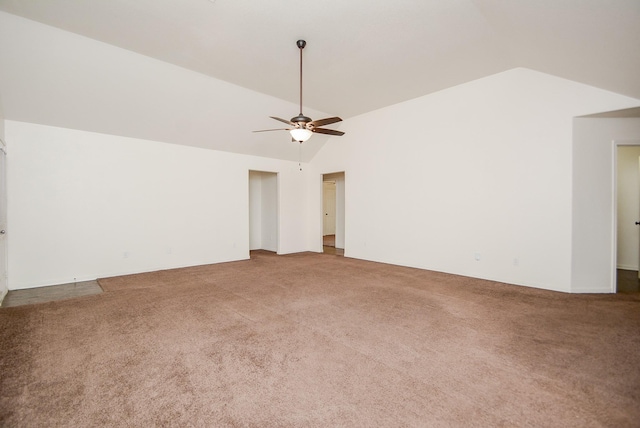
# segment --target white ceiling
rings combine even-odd
[[[302,37],[308,44],[304,51],[305,107],[346,118],[516,67],[525,67],[640,99],[640,0],[396,0],[387,2],[366,0],[51,0],[0,0],[0,10],[56,27],[192,70],[265,94],[295,103],[298,98],[298,51],[294,41]],[[263,111],[264,116],[279,114],[272,111]]]

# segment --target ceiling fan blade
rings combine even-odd
[[[311,132],[322,134],[332,135],[337,136],[341,136],[345,134],[344,132],[335,130],[319,128],[315,128],[311,130],[313,131]]]
[[[285,130],[289,131],[291,129],[284,128],[281,128],[277,129],[271,129],[261,130],[251,131],[255,133],[257,132],[261,132],[278,131]]]
[[[291,121],[276,117],[270,116],[269,117],[271,118],[287,124],[290,125],[294,126],[296,125],[292,122]]]
[[[339,117],[332,117],[328,118],[311,121],[310,124],[311,125],[315,127],[319,127],[330,124],[336,123],[341,121],[343,120]]]

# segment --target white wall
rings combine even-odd
[[[618,146],[617,159],[617,190],[616,194],[617,206],[617,267],[621,269],[638,270],[640,256],[639,252],[640,246],[640,227],[634,223],[640,220],[640,146]],[[640,138],[636,141],[640,145]]]
[[[5,120],[4,111],[2,103],[2,98],[0,95],[0,138],[1,136],[4,141],[5,135]]]
[[[429,269],[560,291],[571,291],[572,256],[572,120],[574,116],[640,105],[640,101],[526,69],[515,69],[349,119],[344,124],[345,137],[330,139],[311,162],[309,212],[314,213],[321,197],[313,184],[324,171],[346,171],[346,256]],[[317,230],[317,217],[310,216],[310,230]]]
[[[577,292],[615,292],[615,272],[616,258],[614,252],[614,197],[613,193],[615,140],[621,143],[640,139],[640,119],[636,118],[611,119],[603,118],[575,118],[574,123],[573,146],[573,176],[572,291]]]
[[[638,101],[525,69],[517,69],[346,120],[344,137],[333,138],[301,172],[297,163],[12,121],[6,121],[6,138],[11,156],[8,168],[9,224],[9,289],[25,288],[126,273],[247,258],[249,249],[249,169],[278,172],[278,230],[279,254],[322,249],[321,230],[322,173],[345,171],[346,256],[411,266],[563,291],[602,291],[602,278],[611,273],[611,224],[603,210],[612,203],[612,147],[604,148],[601,143],[638,134],[604,131],[572,139],[574,116],[640,105]],[[601,232],[600,224],[609,224],[608,232]],[[608,267],[601,263],[608,254]]]
[[[304,251],[308,246],[307,239],[305,173],[299,171],[297,163],[94,133],[12,121],[6,121],[6,139],[11,155],[8,171],[8,220],[13,227],[9,238],[9,289],[18,289],[84,280],[113,275],[249,258],[249,170],[266,170],[278,172],[282,183],[278,209],[281,214],[280,232],[281,253]]]

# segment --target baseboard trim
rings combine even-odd
[[[615,293],[615,291],[610,289],[587,289],[577,288],[571,290],[572,295],[573,294],[611,294]]]
[[[617,269],[625,270],[638,271],[638,266],[624,265],[617,265]]]

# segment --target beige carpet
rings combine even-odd
[[[14,427],[53,426],[197,426],[263,427],[332,426],[489,426],[638,427],[640,419],[640,295],[568,295],[412,269],[310,253],[282,256],[257,251],[251,260],[99,280],[105,293],[75,299],[0,310],[0,425]]]

